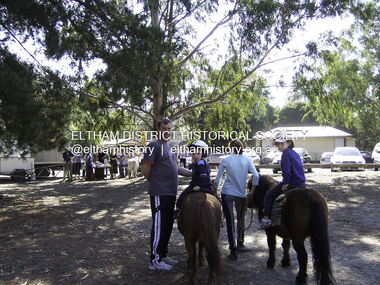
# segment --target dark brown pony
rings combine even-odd
[[[191,284],[197,284],[198,264],[204,264],[204,257],[203,252],[205,247],[207,254],[207,259],[209,272],[207,285],[215,284],[215,275],[219,276],[223,266],[218,245],[218,241],[220,232],[221,218],[221,205],[217,198],[210,194],[198,191],[190,194],[185,198],[178,221],[178,226],[179,230],[184,237],[186,248],[188,252],[188,258],[187,263],[191,270],[190,280]],[[199,244],[198,257],[197,259],[196,246],[197,241]]]
[[[282,246],[284,251],[282,262],[282,267],[290,266],[289,250],[291,241],[296,252],[299,265],[299,271],[296,280],[296,284],[303,284],[307,282],[307,253],[304,246],[304,242],[306,237],[310,236],[313,258],[313,262],[316,279],[318,284],[326,285],[335,283],[331,267],[330,250],[328,232],[328,213],[326,199],[318,192],[311,189],[295,189],[286,196],[282,209],[282,217],[280,225],[272,227],[266,228],[267,241],[269,249],[269,256],[267,263],[267,268],[273,268],[275,264],[276,235],[283,238]],[[278,182],[269,176],[260,176],[259,183],[253,195],[253,207],[258,210],[259,221],[263,218],[263,204],[265,195],[267,191],[273,188]],[[251,190],[252,181],[250,180],[248,185]]]

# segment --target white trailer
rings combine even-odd
[[[46,150],[31,154],[24,158],[22,158],[20,154],[16,152],[14,154],[7,157],[0,155],[0,175],[10,175],[13,180],[22,181],[29,179],[33,180],[37,177],[47,177],[51,175],[55,176],[55,172],[63,170],[63,162],[62,151],[59,151],[57,147],[56,149]]]
[[[1,156],[0,159],[0,174],[3,175],[10,175],[13,180],[19,181],[23,181],[29,178],[32,178],[33,174],[34,166],[34,158],[30,157],[27,157],[23,158],[18,155],[12,155],[14,156],[5,157]]]
[[[54,177],[55,175],[55,171],[59,171],[63,169],[63,164],[64,162],[62,154],[63,151],[59,151],[57,147],[56,149],[46,150],[41,151],[32,155],[34,159],[34,165],[35,173],[37,177],[46,177],[50,175],[51,173]]]

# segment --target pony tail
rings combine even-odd
[[[207,258],[208,266],[212,268],[218,277],[223,269],[223,263],[221,258],[220,251],[218,245],[218,240],[212,240],[216,236],[212,233],[214,230],[214,226],[215,220],[218,220],[218,217],[213,217],[214,213],[212,210],[212,205],[205,199],[204,203],[209,205],[199,205],[199,209],[202,208],[202,211],[199,211],[200,222],[201,226],[200,233],[202,237],[201,240],[205,243],[204,245],[206,249],[207,253]],[[220,219],[219,217],[218,225],[220,225]]]
[[[328,224],[327,209],[322,205],[321,201],[311,199],[310,205],[311,213],[311,227],[310,238],[313,256],[313,263],[316,274],[317,283],[322,285],[326,285],[335,284],[335,280],[332,272],[331,265],[330,249],[328,233]]]

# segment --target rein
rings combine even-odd
[[[240,231],[238,236],[238,240],[241,240],[242,233],[244,221],[245,221],[245,217],[247,210],[248,207],[247,207],[249,200],[247,197],[244,202],[244,207],[243,205],[244,210],[243,210],[241,219],[240,220],[240,225],[241,231]],[[251,216],[249,226],[248,224],[247,228],[244,228],[244,231],[249,229],[252,225],[253,219],[253,208],[251,208]]]
[[[248,226],[246,226],[248,227],[244,229],[245,231],[249,229],[252,225],[253,219],[253,208],[251,208],[250,211],[251,217],[250,218],[250,222]],[[246,210],[245,213],[247,212]]]

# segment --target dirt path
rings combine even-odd
[[[180,262],[171,272],[152,272],[148,270],[149,234],[151,224],[149,202],[144,178],[122,179],[90,182],[78,181],[70,183],[54,179],[17,184],[7,180],[0,180],[0,284],[184,284],[188,284],[188,271],[185,267],[187,255],[182,237],[175,225],[169,247],[171,257]],[[326,197],[329,207],[329,223],[332,260],[337,284],[351,285],[374,285],[380,282],[380,211],[377,207],[380,203],[380,173],[369,170],[362,172],[346,172],[332,173],[326,169],[319,169],[307,174],[308,186],[319,191]],[[265,234],[256,230],[258,222],[255,213],[254,226],[246,231],[246,245],[254,248],[253,253],[239,254],[239,260],[234,262],[227,259],[228,247],[225,227],[221,229],[220,246],[227,273],[221,284],[250,284],[271,285],[294,284],[298,266],[294,250],[291,250],[292,267],[284,269],[278,265],[270,270],[266,268],[267,249]],[[310,284],[314,284],[311,253],[307,242],[309,257],[308,271]],[[206,284],[207,268],[201,268],[199,275],[200,284]],[[188,179],[180,179],[182,189],[187,186]],[[278,238],[279,258],[281,257],[280,242]],[[278,180],[281,175],[274,175]]]

